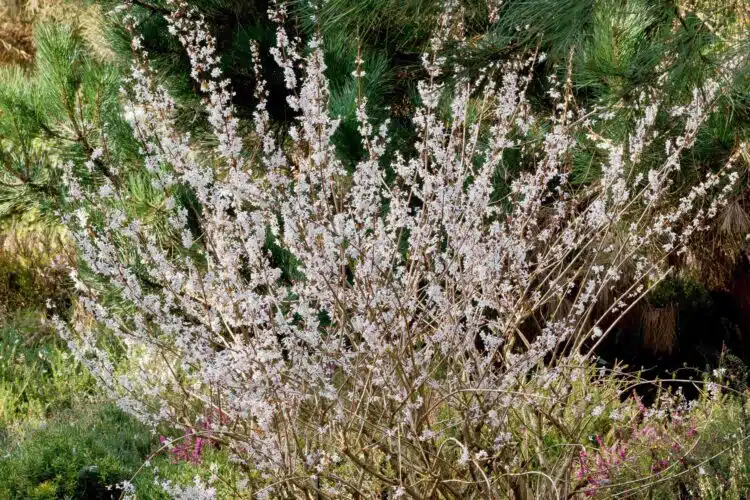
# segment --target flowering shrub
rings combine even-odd
[[[222,415],[209,423],[212,439],[231,450],[237,463],[259,473],[253,492],[259,496],[371,497],[373,492],[390,492],[393,497],[560,497],[571,490],[571,467],[581,451],[572,446],[603,409],[586,395],[586,385],[596,383],[588,367],[590,354],[623,314],[669,271],[665,257],[680,250],[727,201],[738,179],[736,153],[721,171],[710,173],[674,205],[667,196],[672,179],[723,86],[720,81],[707,81],[684,106],[662,110],[658,87],[643,90],[631,136],[619,143],[602,132],[610,111],[577,109],[570,82],[551,81],[548,96],[555,110],[549,117],[536,112],[525,97],[540,53],[485,67],[477,78],[459,77],[452,86],[440,80],[447,62],[440,52],[446,42],[464,44],[453,1],[447,3],[423,63],[426,78],[417,86],[421,100],[412,119],[418,137],[411,151],[389,152],[389,123],[372,124],[364,97],[356,111],[365,157],[351,173],[341,163],[331,142],[339,121],[327,111],[329,92],[320,38],[305,48],[285,31],[286,4],[273,0],[268,16],[279,23],[273,56],[282,70],[297,124],[279,141],[266,109],[267,93],[254,46],[258,106],[248,134],[233,112],[231,83],[222,77],[214,41],[202,19],[184,0],[174,0],[167,18],[171,32],[185,47],[214,138],[209,152],[176,126],[177,106],[158,81],[126,5],[123,19],[132,32],[133,66],[122,91],[125,114],[140,145],[143,165],[137,170],[110,161],[106,135],[84,165],[63,165],[70,209],[65,219],[79,247],[84,272],[72,272],[82,308],[71,330],[60,321],[60,333],[122,407],[150,424],[166,423],[199,430],[203,413]],[[600,147],[601,180],[577,189],[566,178],[576,138],[584,134]],[[163,196],[159,220],[145,220],[126,207],[131,183],[144,177]],[[659,113],[667,113],[683,127],[676,137],[658,137],[652,130]],[[662,165],[644,172],[639,159],[648,148],[664,151]],[[169,242],[155,238],[148,225],[155,223],[168,224],[174,232]],[[353,78],[364,78],[367,62],[359,59]]]

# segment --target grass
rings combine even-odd
[[[90,402],[96,391],[94,381],[57,340],[49,322],[41,313],[26,310],[14,313],[0,325],[0,439],[12,433],[17,434],[25,428],[32,428],[45,422],[50,416],[69,409],[76,404],[84,404]]]
[[[97,390],[96,382],[58,340],[44,313],[31,309],[13,312],[0,322],[0,499],[118,499],[122,493],[117,484],[134,478],[137,497],[150,499],[169,498],[158,483],[167,480],[176,485],[189,485],[199,476],[204,484],[217,475],[223,479],[216,484],[218,498],[233,498],[244,474],[230,462],[226,452],[208,446],[199,464],[176,460],[166,449],[152,456],[160,447],[157,437],[145,426],[103,398]]]
[[[101,402],[93,379],[59,342],[44,315],[31,309],[12,313],[0,326],[0,449],[5,450],[0,459],[0,498],[110,498],[115,490],[106,490],[104,486],[129,478],[151,448],[151,437],[146,428],[111,405]]]

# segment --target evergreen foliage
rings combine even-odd
[[[0,68],[0,139],[4,146],[0,156],[3,165],[2,200],[2,216],[8,216],[37,208],[49,216],[54,209],[60,186],[55,167],[65,161],[89,159],[102,136],[108,138],[106,155],[115,162],[125,165],[136,151],[127,126],[122,118],[118,94],[120,75],[112,65],[102,63],[92,56],[77,27],[64,25],[39,25],[36,32],[37,50],[35,71],[30,75],[17,68]],[[102,166],[95,163],[92,173],[92,181],[99,175],[108,175]]]

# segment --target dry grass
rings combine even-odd
[[[65,229],[34,217],[34,211],[19,219],[15,218],[7,220],[0,226],[0,314],[16,309],[28,307],[45,307],[48,298],[57,306],[69,295],[67,278],[68,269],[75,261],[75,253],[73,245]]]
[[[0,65],[15,64],[29,64],[33,59],[34,52],[32,23],[28,22],[22,5],[16,0],[0,0],[0,42]]]
[[[107,43],[102,29],[101,8],[97,5],[84,6],[82,0],[0,0],[0,60],[0,65],[16,64],[29,67],[33,62],[35,51],[33,35],[34,24],[39,22],[70,23],[80,28],[83,37],[88,41],[92,54],[104,60],[113,57]]]
[[[644,308],[642,315],[643,341],[645,346],[651,348],[654,352],[661,353],[671,354],[675,342],[677,322],[677,308],[671,304],[667,306],[658,308],[650,307]]]
[[[719,290],[727,290],[733,278],[737,267],[737,260],[743,253],[748,251],[748,242],[747,238],[750,233],[750,216],[746,208],[750,202],[744,195],[729,203],[717,217],[709,230],[698,235],[695,240],[690,246],[681,267],[709,288]]]

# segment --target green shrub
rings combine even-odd
[[[145,427],[114,406],[100,406],[86,409],[79,407],[66,411],[48,424],[31,431],[19,441],[10,445],[8,453],[0,459],[0,498],[117,498],[119,493],[114,486],[118,482],[129,479],[143,462],[150,449],[150,436]]]

